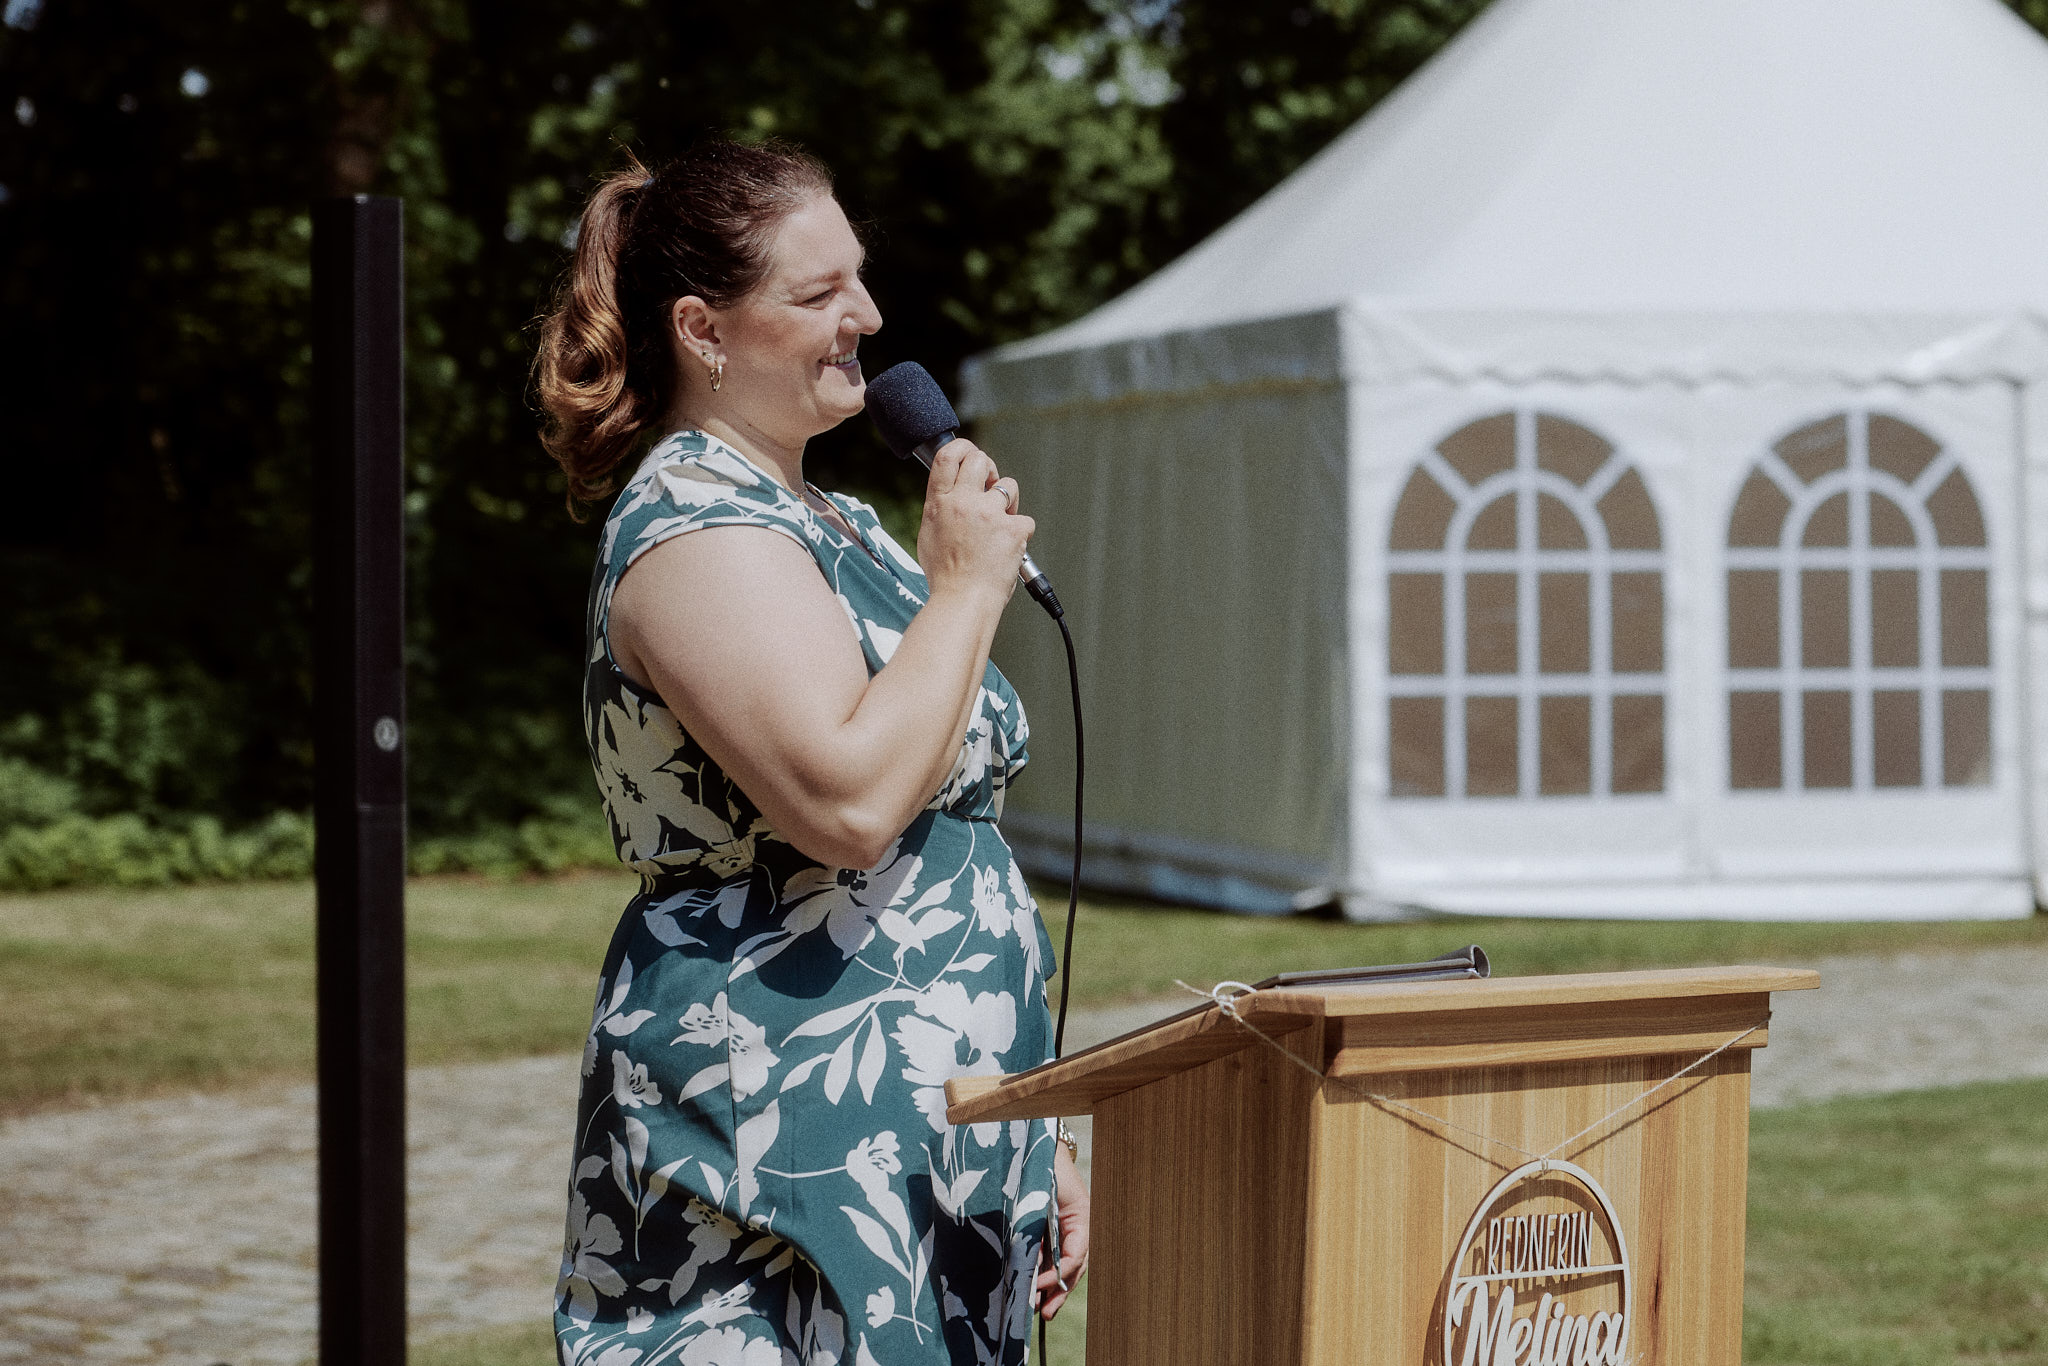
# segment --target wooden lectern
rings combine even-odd
[[[1819,986],[1813,971],[1735,967],[1260,991],[1235,1002],[1236,1018],[1211,1005],[1026,1073],[949,1083],[952,1123],[1090,1114],[1095,1117],[1088,1353],[1092,1366],[1492,1366],[1640,1362],[1648,1366],[1735,1366],[1740,1362],[1750,1051],[1765,1044],[1771,992]]]

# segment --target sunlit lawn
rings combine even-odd
[[[63,1099],[218,1086],[273,1076],[310,1077],[313,1065],[313,901],[310,883],[257,884],[151,890],[86,890],[0,898],[0,1111]],[[587,1021],[597,965],[629,882],[615,875],[546,881],[420,880],[409,893],[409,1050],[414,1061],[452,1061],[559,1051],[577,1046]]]
[[[1746,1360],[1754,1366],[1914,1366],[1923,1362],[2048,1366],[2048,1083],[1967,1087],[1758,1113],[1754,1126]],[[301,883],[0,896],[0,1112],[110,1096],[310,1075],[312,1058],[312,889]],[[1203,984],[1297,968],[1414,960],[1473,941],[1485,945],[1502,975],[1723,962],[1799,962],[1830,954],[2048,944],[2048,918],[1990,923],[1809,925],[1451,920],[1361,927],[1326,919],[1252,920],[1129,902],[1085,903],[1077,934],[1075,1004],[1086,1007],[1170,992],[1176,977]],[[415,881],[409,895],[410,1052],[415,1061],[475,1060],[574,1049],[582,1040],[597,963],[632,880],[616,874],[524,881],[445,877]],[[545,1323],[417,1343],[415,1366],[543,1366],[551,1357]],[[1061,1366],[1081,1361],[1085,1295],[1054,1326],[1051,1358]],[[1042,891],[1056,940],[1063,899]]]
[[[90,1096],[128,1095],[311,1074],[313,1033],[312,889],[308,883],[281,883],[133,890],[83,890],[0,897],[0,1113]],[[1314,918],[1248,919],[1126,901],[1085,904],[1077,930],[1074,1003],[1082,1007],[1172,992],[1175,977],[1202,984],[1299,968],[1416,960],[1473,941],[1487,947],[1501,975],[1715,962],[1790,962],[1833,953],[2048,943],[2048,917],[2014,922],[1838,925],[1447,920],[1375,927]],[[632,881],[621,874],[540,879],[422,878],[409,891],[409,1040],[415,1062],[477,1060],[574,1049],[586,1026],[597,966]],[[1041,892],[1057,942],[1065,898]]]
[[[1753,1115],[1744,1359],[1752,1366],[2043,1366],[2048,1363],[2048,1081],[1975,1085],[1826,1102]]]

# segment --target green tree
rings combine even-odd
[[[1156,225],[1149,225],[1155,253],[1172,256],[1193,246],[1263,194],[1359,118],[1432,55],[1486,5],[1486,0],[1280,0],[1276,3],[1162,3],[1155,25],[1177,93],[1161,113],[1162,134],[1174,157],[1173,193]]]
[[[1094,81],[1119,60],[1094,11],[1069,0],[797,0],[781,5],[572,5],[550,0],[300,0],[193,7],[153,0],[11,0],[0,36],[0,94],[17,121],[0,148],[0,307],[9,321],[0,368],[13,496],[0,502],[0,611],[10,644],[0,695],[0,746],[45,779],[34,808],[67,790],[84,811],[213,811],[244,819],[308,801],[308,202],[324,193],[402,194],[408,205],[410,607],[415,812],[428,831],[515,818],[589,787],[574,721],[582,600],[595,529],[568,519],[526,397],[531,322],[545,305],[584,186],[628,147],[656,159],[713,129],[797,138],[838,168],[846,200],[873,228],[875,289],[892,323],[869,351],[878,364],[913,355],[945,374],[963,354],[1073,313],[1119,281],[1113,262],[1171,169],[1144,105],[1100,101]],[[862,430],[846,429],[815,450],[823,475],[889,497],[912,487]]]

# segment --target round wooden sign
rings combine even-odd
[[[1504,1177],[1476,1208],[1451,1265],[1444,1302],[1440,1358],[1446,1366],[1619,1366],[1627,1360],[1632,1299],[1626,1244],[1613,1203],[1588,1171],[1568,1162],[1550,1160],[1527,1163]]]

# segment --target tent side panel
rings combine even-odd
[[[2048,837],[2041,809],[2048,773],[2040,742],[2048,711],[2026,684],[2048,666],[2048,557],[2030,532],[2048,512],[2048,448],[2030,450],[2009,384],[1637,386],[1557,383],[1363,386],[1354,424],[1355,547],[1353,856],[1346,908],[1365,914],[1408,905],[1456,912],[1777,918],[2012,916],[2029,910]],[[1487,561],[1386,552],[1389,523],[1415,464],[1460,424],[1513,411],[1520,425],[1547,413],[1595,431],[1638,471],[1660,520],[1654,557],[1633,551],[1628,572],[1661,574],[1663,675],[1617,665],[1602,680],[1596,641],[1588,680],[1550,676],[1540,648],[1548,615],[1537,565],[1512,617],[1519,635],[1510,668],[1456,669],[1494,619],[1462,615],[1453,590],[1504,570],[1507,556],[1461,541],[1456,520],[1444,536]],[[1540,740],[1544,701],[1591,685],[1596,728],[1603,693],[1662,695],[1665,730],[1661,782],[1600,791],[1596,758],[1592,792],[1550,789]],[[1398,558],[1402,573],[1442,577],[1441,670],[1392,667],[1388,570]],[[1442,724],[1424,738],[1443,758],[1433,787],[1415,778],[1416,733],[1393,736],[1390,696],[1442,696]],[[1735,534],[1738,499],[1769,468],[1782,505],[1763,535],[1749,512]],[[1730,600],[1738,571],[1746,588],[1767,574],[1773,611],[1747,606],[1741,633]],[[1472,732],[1476,712],[1513,693],[1520,710]],[[1392,741],[1405,739],[1407,790],[1396,790]],[[1738,714],[1747,730],[1746,769],[1735,768]],[[1771,727],[1735,707],[1767,700]],[[1499,755],[1520,756],[1521,772],[1501,779]],[[1759,616],[1768,616],[1768,659],[1758,659]],[[1773,777],[1754,759],[1768,738]],[[2048,433],[2045,402],[2027,429]],[[1824,506],[1845,512],[1839,529],[1821,517]],[[1496,496],[1472,488],[1472,508]],[[1438,470],[1454,492],[1462,475]],[[1462,709],[1465,740],[1450,724]]]
[[[1693,459],[1686,394],[1676,387],[1420,382],[1354,388],[1351,842],[1345,897],[1347,914],[1368,919],[1409,908],[1452,909],[1461,886],[1682,882],[1698,875],[1689,837],[1695,775],[1681,756],[1693,727],[1686,650],[1697,634],[1698,580],[1686,570],[1698,530],[1687,522]],[[1539,465],[1540,422],[1574,424],[1607,453],[1578,471],[1584,491],[1546,484],[1545,503],[1516,497],[1508,464],[1465,480],[1441,453],[1443,444],[1483,423],[1509,445],[1494,453],[1518,470]],[[1549,561],[1535,526],[1516,527],[1509,551],[1487,546],[1479,509],[1563,510],[1558,489],[1575,498],[1585,547]],[[1653,659],[1614,655],[1605,603],[1625,574],[1635,591],[1655,593]],[[1579,584],[1579,658],[1550,659],[1547,630],[1568,641],[1570,612],[1552,629],[1538,606],[1549,583]],[[1650,524],[1614,548],[1598,501],[1625,479],[1647,504]],[[1426,543],[1404,534],[1396,570],[1395,525],[1417,479],[1443,510]],[[1411,606],[1403,627],[1394,618],[1395,571],[1408,587],[1426,586],[1437,631],[1425,650],[1410,635],[1424,620]],[[1573,737],[1551,733],[1551,701],[1581,717],[1576,783],[1551,775],[1551,743],[1569,761]],[[1474,640],[1490,630],[1497,645],[1504,606],[1514,659],[1481,661]],[[1481,606],[1473,582],[1512,583],[1513,603]],[[1466,562],[1474,549],[1495,558]]]
[[[2035,760],[2025,745],[2021,442],[2010,387],[2004,383],[1832,386],[1706,386],[1699,397],[1703,513],[1717,513],[1718,552],[1730,565],[1737,554],[1787,555],[1776,577],[1778,639],[1770,667],[1736,669],[1723,652],[1715,661],[1715,695],[1698,720],[1712,740],[1701,839],[1711,876],[1722,881],[2000,878],[2016,890],[2028,881],[2030,859],[2024,810]],[[1918,437],[1931,438],[1956,472],[1931,489],[1943,466],[1937,461],[1907,486],[1873,484],[1872,507],[1882,504],[1927,517],[1942,511],[1939,489],[1964,489],[1974,512],[1946,523],[1946,530],[1914,531],[1936,562],[1911,579],[1913,599],[1879,596],[1880,577],[1902,578],[1896,569],[1827,574],[1827,547],[1843,538],[1825,524],[1795,520],[1812,508],[1823,478],[1844,477],[1775,467],[1800,500],[1784,514],[1788,551],[1728,549],[1732,513],[1746,482],[1769,465],[1774,445],[1803,430],[1824,462],[1898,469],[1899,452],[1876,454],[1862,424],[1866,414],[1905,424]],[[1737,691],[1762,700],[1779,745],[1767,751],[1766,772],[1734,771]],[[1827,620],[1824,596],[1810,607],[1805,594],[1850,586],[1850,670],[1846,684],[1830,680],[1842,637],[1806,627]],[[1921,756],[1904,777],[1877,774],[1877,741],[1914,734]],[[1974,733],[1950,736],[1951,702],[1976,704]],[[1868,546],[1850,558],[1875,566],[1897,537],[1869,531]],[[1896,709],[1879,723],[1880,693],[1914,704],[1901,731]],[[1849,700],[1852,710],[1847,736],[1818,704]],[[1708,643],[1733,650],[1729,615],[1717,613]],[[1712,584],[1710,600],[1725,608],[1724,585]],[[1925,892],[1931,909],[1946,898],[1931,884]],[[1949,588],[1977,585],[1951,603]]]
[[[1325,889],[1341,836],[1343,649],[1345,404],[1337,385],[1311,381],[985,417],[977,436],[1023,484],[1025,506],[1039,521],[1033,552],[1057,584],[1078,644],[1088,736],[1088,843],[1102,852],[1108,881],[1254,909],[1284,909],[1291,894]],[[1022,845],[1063,843],[1055,833],[1071,817],[1072,749],[1064,661],[1055,632],[1035,612],[1008,613],[995,655],[1032,707],[1032,768],[1013,795],[1005,832]],[[1278,905],[1261,905],[1257,886],[1280,889]]]

